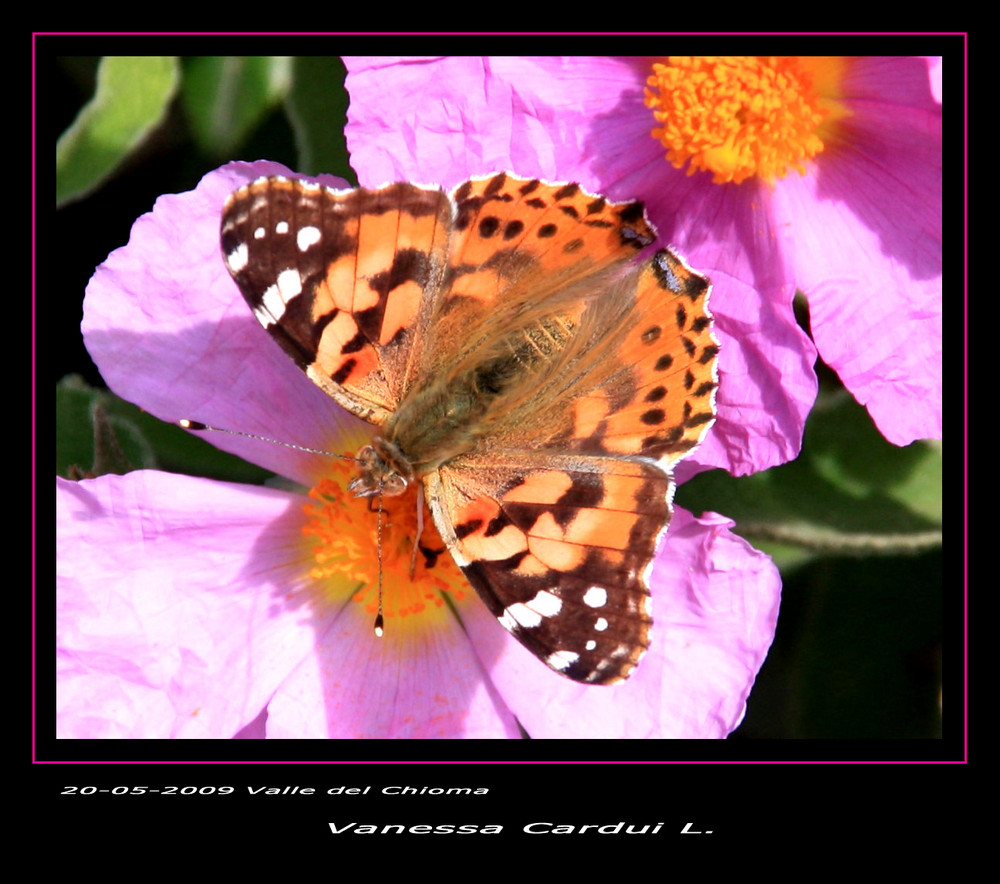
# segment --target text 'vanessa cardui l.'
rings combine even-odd
[[[375,438],[359,453],[359,472],[349,488],[358,496],[395,495],[419,480],[441,537],[478,594],[504,627],[551,668],[582,683],[607,684],[627,679],[648,646],[652,619],[647,573],[671,514],[672,465],[696,446],[714,420],[717,351],[708,307],[709,283],[667,248],[639,264],[628,259],[656,238],[639,202],[614,203],[572,185],[500,175],[466,181],[450,193],[406,183],[344,191],[280,177],[259,179],[232,194],[224,210],[220,237],[226,265],[261,324],[313,381],[344,408],[377,426]]]

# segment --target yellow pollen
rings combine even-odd
[[[353,601],[361,603],[374,619],[378,609],[379,537],[377,499],[356,498],[345,489],[356,471],[349,461],[340,461],[332,466],[329,477],[323,479],[308,493],[312,501],[303,507],[309,521],[302,528],[303,534],[314,540],[314,564],[308,573],[334,595],[339,595],[345,585],[353,589]],[[462,598],[469,585],[448,552],[425,506],[423,526],[412,579],[410,572],[417,526],[417,495],[415,489],[399,496],[383,498],[381,545],[383,612],[388,636],[400,625],[392,619],[445,610],[442,593],[448,592],[455,601]]]
[[[688,163],[688,175],[700,170],[711,172],[715,183],[739,183],[755,175],[770,184],[793,169],[804,175],[805,164],[824,149],[824,139],[832,135],[832,123],[849,113],[839,100],[844,61],[835,57],[673,57],[653,65],[653,74],[648,78],[645,99],[658,124],[651,133],[666,149],[666,159],[678,169]]]

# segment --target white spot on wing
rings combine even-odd
[[[605,631],[608,627],[608,621],[604,618],[598,618],[593,628],[597,631]]]
[[[321,235],[320,231],[317,227],[309,225],[301,228],[297,234],[297,245],[300,251],[305,252],[313,245],[319,242]]]
[[[551,667],[561,671],[566,669],[579,659],[579,654],[570,651],[562,650],[549,655],[545,662]]]
[[[282,220],[278,222],[275,226],[275,233],[281,235],[288,234],[289,226],[287,221]]]
[[[534,611],[526,605],[522,603],[515,603],[505,609],[504,613],[500,619],[503,621],[505,626],[510,629],[505,618],[509,617],[519,626],[527,628],[535,628],[542,622],[542,615]]]
[[[292,299],[301,293],[301,278],[298,271],[293,269],[287,269],[278,274],[277,285],[282,300],[286,304]]]
[[[263,292],[261,307],[255,310],[256,315],[265,327],[280,320],[285,311],[285,303],[282,298],[277,285],[271,285]],[[265,321],[263,316],[267,317],[270,321]]]
[[[534,598],[527,603],[530,608],[545,617],[549,617],[558,614],[562,607],[562,601],[557,596],[547,591],[543,590],[538,592]]]
[[[603,607],[607,601],[607,591],[601,587],[592,586],[586,592],[583,597],[583,601],[589,606],[595,608]]]
[[[525,603],[516,603],[508,607],[499,618],[507,630],[512,630],[514,625],[524,628],[534,628],[541,624],[543,618],[555,616],[559,613],[562,607],[562,599],[550,592],[541,589],[532,599]]]
[[[227,266],[232,273],[238,273],[246,267],[249,257],[247,245],[244,243],[239,243],[226,257]]]
[[[265,329],[276,323],[274,319],[265,307],[261,306],[256,308],[255,308],[253,312],[260,323]]]

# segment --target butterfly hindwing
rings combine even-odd
[[[428,482],[428,496],[437,524],[446,526],[442,536],[474,588],[500,622],[547,665],[570,678],[592,684],[610,684],[626,679],[648,646],[652,616],[646,573],[670,514],[671,478],[651,462],[506,451],[480,460],[469,456],[444,467]]]

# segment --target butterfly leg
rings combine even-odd
[[[417,525],[411,555],[410,570],[409,572],[411,581],[414,579],[417,555],[420,539],[422,537],[423,529],[424,495],[424,487],[422,483],[417,487]]]

